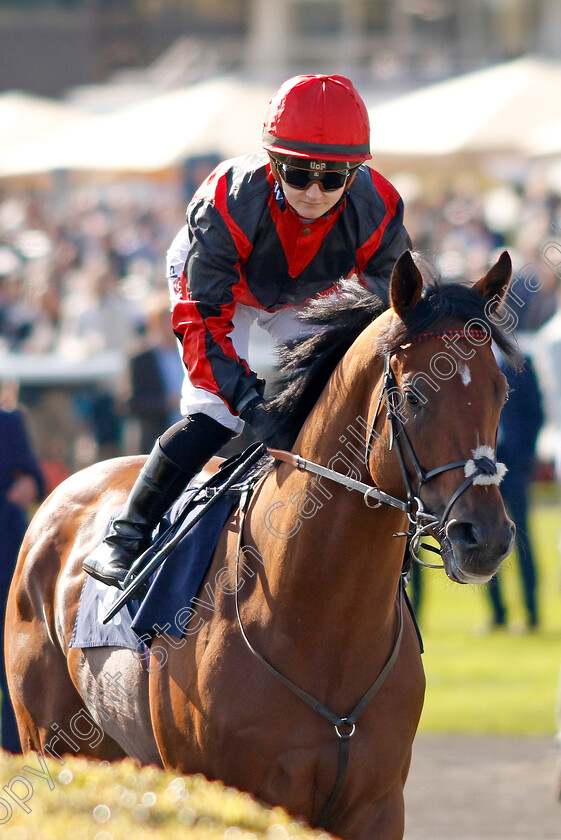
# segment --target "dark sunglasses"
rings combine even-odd
[[[300,190],[305,190],[311,183],[318,183],[321,189],[328,192],[338,190],[344,187],[353,170],[348,169],[335,171],[318,171],[293,167],[285,164],[277,163],[276,166],[283,181],[291,187]]]

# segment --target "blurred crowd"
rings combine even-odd
[[[164,429],[177,414],[182,376],[181,362],[169,324],[169,302],[164,271],[165,252],[185,216],[181,191],[161,184],[118,183],[106,187],[84,186],[64,190],[64,195],[35,193],[0,194],[0,362],[4,404],[15,398],[10,370],[17,371],[17,359],[25,358],[28,364],[19,380],[19,401],[28,409],[30,431],[51,486],[65,474],[99,459],[146,450],[147,440],[162,422]],[[147,370],[147,352],[157,353],[153,369]],[[54,360],[58,373],[53,382]]]

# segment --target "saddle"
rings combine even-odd
[[[70,646],[82,648],[112,646],[139,649],[165,627],[169,634],[180,639],[192,612],[188,606],[198,593],[211,561],[223,527],[234,509],[239,505],[242,494],[247,497],[257,480],[256,466],[266,453],[265,445],[257,443],[223,463],[215,474],[202,484],[196,478],[166,515],[154,532],[152,545],[133,565],[122,591],[99,582],[87,575],[82,589],[78,611]]]

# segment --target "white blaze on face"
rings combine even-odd
[[[468,366],[463,363],[459,363],[458,368],[462,381],[463,385],[466,386],[471,382],[471,374]]]

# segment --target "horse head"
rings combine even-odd
[[[409,539],[415,556],[423,535],[432,534],[440,543],[444,567],[449,578],[459,583],[483,583],[489,580],[512,549],[516,529],[506,514],[499,487],[507,467],[496,462],[495,445],[500,414],[508,392],[506,378],[500,370],[490,345],[493,338],[509,349],[508,339],[500,330],[497,309],[506,291],[511,273],[511,260],[505,251],[494,266],[472,287],[441,285],[425,291],[421,272],[408,251],[395,264],[390,283],[391,308],[374,322],[378,327],[378,351],[385,354],[385,371],[381,390],[373,394],[369,417],[373,432],[369,444],[368,466],[376,486],[408,499],[411,505]],[[385,440],[386,448],[374,445]]]

